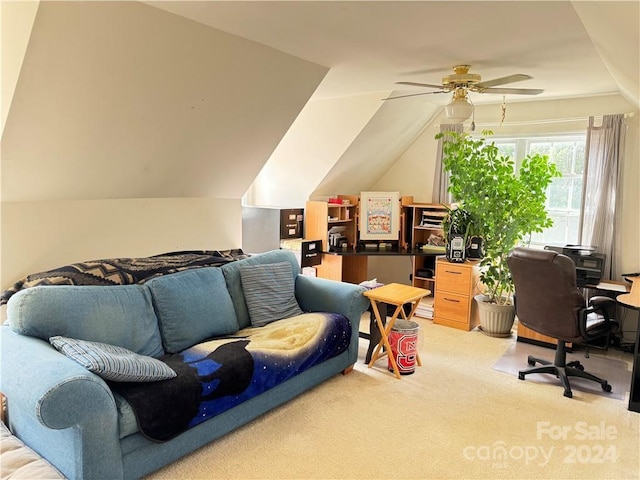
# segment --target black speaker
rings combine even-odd
[[[467,257],[471,259],[481,259],[484,255],[483,239],[478,236],[472,236],[469,241],[469,244],[467,248]]]

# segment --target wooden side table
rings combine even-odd
[[[431,293],[429,290],[401,284],[393,283],[381,287],[366,291],[362,294],[370,299],[375,316],[377,325],[382,337],[376,346],[368,366],[370,369],[376,361],[384,355],[388,355],[396,377],[400,379],[400,373],[389,343],[388,337],[393,327],[396,320],[401,312],[404,319],[410,320],[413,316],[421,299]],[[388,305],[394,305],[396,308],[390,320],[385,327],[378,307],[378,303],[384,303]],[[412,305],[411,312],[407,315],[403,309],[403,305],[408,303]],[[421,366],[421,362],[418,354],[416,354],[417,365]],[[386,347],[386,352],[381,354],[382,347]]]

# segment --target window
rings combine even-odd
[[[582,190],[585,160],[585,134],[576,134],[541,137],[503,138],[496,137],[493,139],[501,154],[510,157],[514,162],[517,170],[520,166],[523,158],[528,155],[538,153],[547,155],[551,162],[555,163],[563,177],[554,178],[547,191],[547,210],[553,221],[553,226],[543,232],[533,234],[531,240],[531,246],[579,244],[579,228],[582,200]]]

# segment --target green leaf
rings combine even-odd
[[[548,156],[537,153],[525,158],[518,173],[510,157],[502,155],[494,143],[489,143],[485,137],[492,133],[485,131],[482,138],[475,139],[464,133],[448,132],[437,134],[436,138],[443,138],[443,166],[450,174],[449,191],[455,200],[461,202],[468,217],[473,219],[474,234],[484,237],[485,256],[480,263],[482,282],[493,302],[506,302],[513,291],[513,284],[506,260],[509,252],[519,243],[530,237],[532,232],[540,232],[554,223],[546,211],[546,191],[552,179],[561,175],[556,166],[550,162]]]

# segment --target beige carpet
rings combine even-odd
[[[420,349],[423,366],[399,380],[386,370],[386,359],[370,370],[362,363],[368,342],[361,339],[360,359],[354,372],[346,376],[339,375],[294,400],[171,465],[150,475],[148,479],[397,479],[640,479],[640,414],[627,411],[628,393],[624,401],[575,390],[573,399],[564,398],[561,387],[553,384],[521,380],[492,368],[516,339],[489,337],[477,331],[463,332],[418,319],[421,326]],[[612,351],[628,363],[631,356]]]

